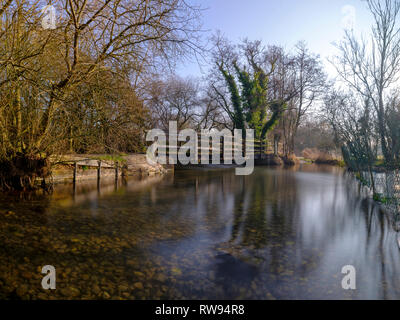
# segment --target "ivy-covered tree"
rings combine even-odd
[[[228,71],[224,69],[223,64],[219,64],[218,67],[224,78],[228,87],[230,93],[230,97],[233,110],[226,109],[233,123],[235,129],[245,129],[245,113],[243,108],[242,101],[239,91],[238,86],[234,77]]]
[[[264,140],[267,134],[275,125],[283,114],[286,108],[286,102],[282,99],[270,100],[268,95],[269,83],[269,74],[275,68],[273,63],[269,73],[265,71],[253,61],[251,60],[252,72],[247,71],[246,67],[242,68],[238,65],[237,61],[233,61],[233,69],[235,73],[233,76],[222,64],[218,64],[218,68],[224,78],[229,91],[232,108],[230,115],[235,128],[239,129],[243,129],[247,127],[255,130],[255,137],[259,139]]]

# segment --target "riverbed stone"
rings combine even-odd
[[[141,290],[143,290],[144,287],[143,286],[142,282],[138,282],[134,283],[134,288]]]

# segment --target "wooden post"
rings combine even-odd
[[[77,183],[76,182],[77,172],[77,163],[75,160],[74,164],[73,175],[73,184]]]
[[[127,165],[125,164],[123,164],[121,170],[121,177],[126,177],[127,173]]]
[[[264,145],[263,144],[263,140],[260,140],[260,159],[262,159],[263,149]]]
[[[115,180],[119,180],[118,179],[119,172],[118,161],[115,161]]]
[[[98,180],[100,180],[101,176],[101,162],[99,159],[98,163],[97,176]]]
[[[77,163],[75,160],[74,164],[73,175],[73,199],[75,199],[76,189],[76,185],[77,169]]]

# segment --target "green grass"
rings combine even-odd
[[[343,168],[346,167],[346,164],[344,160],[337,160],[337,162],[338,166]]]
[[[377,159],[374,163],[374,166],[378,167],[382,167],[385,166],[385,160],[382,158]]]
[[[123,163],[127,161],[126,160],[123,156],[125,155],[123,154],[113,155],[109,154],[111,155],[105,155],[97,157],[96,158],[96,159],[101,160],[115,162],[119,162]]]
[[[359,172],[356,172],[355,175],[356,179],[360,181],[364,186],[368,186],[368,184],[367,180],[366,180],[361,176]]]
[[[374,201],[376,201],[380,203],[385,204],[389,203],[392,199],[388,197],[386,197],[383,195],[379,193],[375,193],[373,196]]]

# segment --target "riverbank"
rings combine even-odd
[[[52,179],[53,183],[58,183],[73,182],[75,173],[75,181],[82,181],[96,179],[98,178],[99,160],[101,164],[101,178],[108,178],[126,176],[144,176],[161,175],[174,170],[174,165],[149,164],[145,154],[111,155],[96,154],[85,154],[81,155],[64,155],[51,158],[52,166]],[[300,163],[307,163],[326,164],[336,166],[342,166],[341,161],[335,160],[322,161],[319,159],[315,160],[311,160],[300,157],[285,158],[285,157],[272,154],[264,154],[260,157],[255,159],[255,166],[294,166]],[[222,165],[216,165],[180,166],[176,169],[182,170],[203,169],[205,168],[210,169],[214,168],[219,169],[237,167],[234,165]]]
[[[260,166],[279,166],[283,165],[288,166],[295,166],[302,163],[330,165],[334,166],[345,167],[344,161],[340,159],[328,158],[321,158],[311,159],[303,157],[290,156],[288,157],[280,155],[268,154],[262,154],[261,158],[255,159],[255,165]]]
[[[101,177],[111,178],[112,177],[145,175],[143,176],[162,175],[173,170],[173,166],[165,166],[158,164],[153,165],[148,163],[145,154],[111,155],[89,154],[83,155],[64,155],[52,158],[52,177],[53,183],[70,182],[74,180],[74,171],[75,173],[75,181],[82,181],[86,180],[97,179],[99,174],[99,161],[100,163]]]

